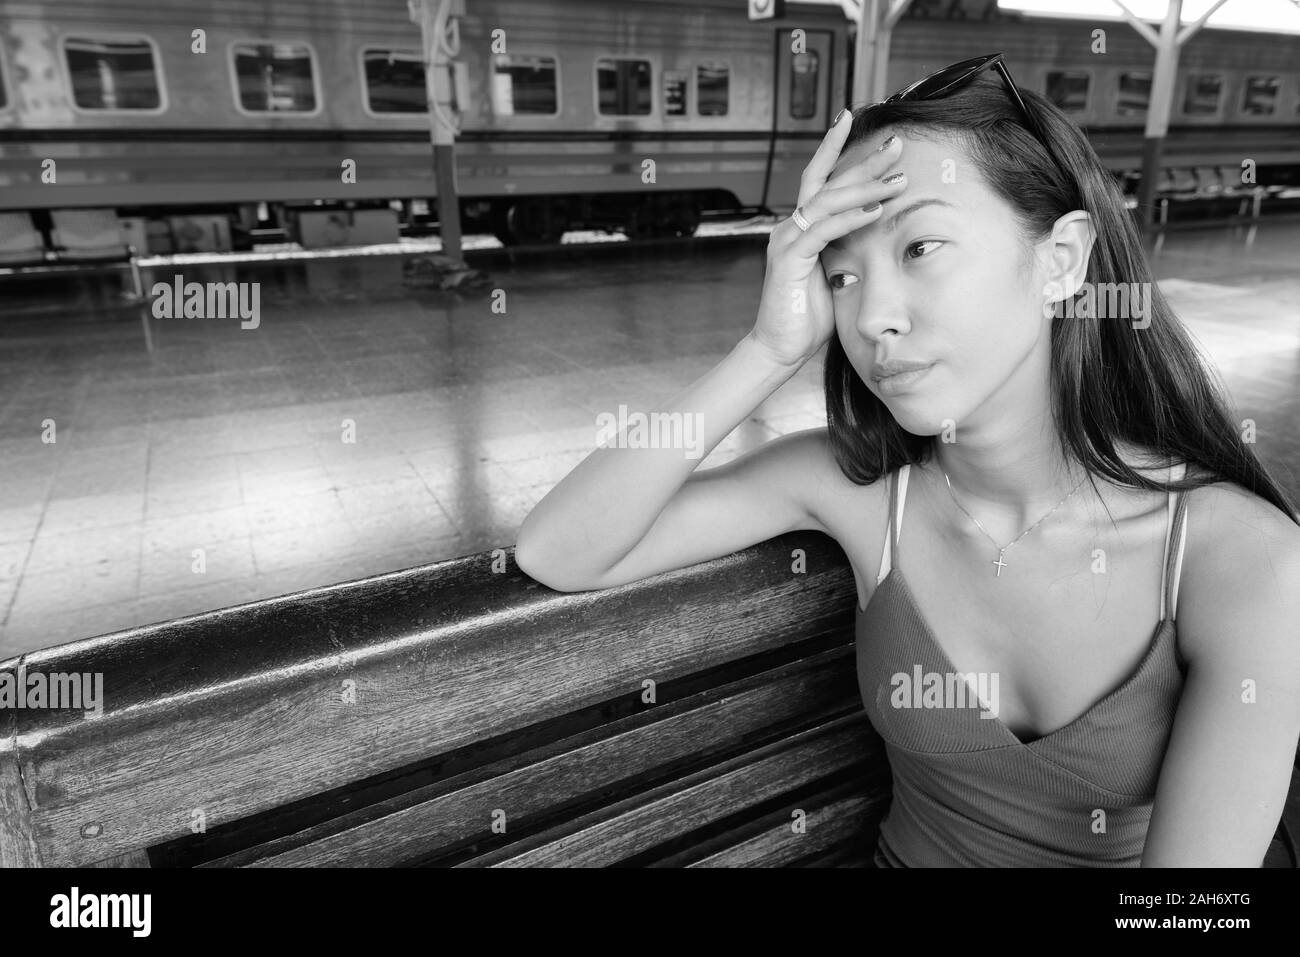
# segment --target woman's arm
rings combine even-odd
[[[814,501],[825,476],[824,433],[781,438],[724,467],[691,474],[709,452],[828,341],[835,327],[832,297],[819,257],[827,244],[880,218],[885,202],[906,188],[903,177],[888,185],[881,180],[902,150],[898,137],[866,160],[830,177],[852,124],[846,108],[831,127],[800,179],[799,205],[812,224],[804,230],[792,219],[779,222],[769,237],[764,285],[754,328],[715,368],[656,412],[681,425],[698,425],[690,448],[619,447],[619,441],[595,450],[539,502],[520,527],[514,559],[523,571],[552,588],[571,591],[610,587],[729,553],[798,527],[819,527]]]
[[[1189,668],[1162,768],[1142,859],[1142,867],[1260,867],[1281,817],[1300,740],[1300,527],[1270,504],[1228,484],[1216,484],[1189,493],[1187,542],[1176,621],[1178,642]]]
[[[816,439],[802,432],[799,440],[786,435],[722,467],[696,472],[699,461],[799,368],[772,358],[748,335],[720,363],[657,412],[700,420],[695,456],[686,456],[684,448],[597,448],[540,501],[520,527],[515,553],[520,569],[553,589],[569,591],[608,587],[725,554],[805,525],[808,515],[798,471],[809,466],[807,443]]]

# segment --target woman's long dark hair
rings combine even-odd
[[[1048,155],[997,78],[986,75],[945,99],[873,105],[856,110],[845,150],[887,126],[919,134],[946,133],[962,144],[987,182],[1012,207],[1023,230],[1035,242],[1049,235],[1056,219],[1075,209],[1089,212],[1096,233],[1085,278],[1095,289],[1103,283],[1150,283],[1149,324],[1142,329],[1119,317],[1081,318],[1082,308],[1057,315],[1051,330],[1051,398],[1053,418],[1066,453],[1093,473],[1127,486],[1164,491],[1186,491],[1218,481],[1230,481],[1272,503],[1300,525],[1295,504],[1240,437],[1223,387],[1152,280],[1137,230],[1124,205],[1122,193],[1079,128],[1046,98],[1022,88],[1021,95],[1039,120],[1060,166]],[[841,471],[856,484],[868,484],[906,463],[922,464],[932,454],[933,438],[907,432],[862,381],[835,334],[829,341],[824,380],[830,445]],[[1136,472],[1116,451],[1117,440],[1153,450],[1160,460],[1196,464],[1205,472],[1168,483]]]

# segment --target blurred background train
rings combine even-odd
[[[385,239],[429,229],[437,213],[420,35],[404,0],[48,0],[39,4],[0,0],[0,211],[26,211],[43,230],[53,209],[114,209],[148,252],[236,248],[285,237],[312,245]],[[464,230],[494,233],[504,244],[556,242],[566,229],[596,228],[638,237],[691,235],[703,216],[719,211],[790,211],[802,168],[850,90],[854,29],[838,6],[788,5],[784,20],[750,22],[742,0],[447,0],[462,11],[454,76],[458,189]],[[1107,165],[1130,186],[1139,165],[1154,51],[1128,24],[1037,17],[1000,10],[995,0],[915,0],[895,30],[888,75],[891,90],[965,56],[1002,50],[1019,84],[1046,93],[1086,129]],[[1256,161],[1260,183],[1300,183],[1300,36],[1206,28],[1183,47],[1165,151],[1167,177],[1237,177],[1243,157]],[[1108,35],[1105,55],[1091,53],[1092,31],[1101,25]],[[790,51],[793,28],[805,30],[806,52]],[[507,53],[490,49],[495,29],[505,30]],[[643,159],[655,160],[655,181],[642,183]],[[55,161],[56,183],[41,181],[47,160]],[[341,167],[355,161],[355,183],[343,182]],[[194,30],[204,30],[205,52],[194,52]]]

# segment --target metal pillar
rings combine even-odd
[[[893,28],[910,4],[911,0],[840,0],[847,15],[856,19],[857,25],[851,98],[851,103],[856,107],[882,101],[887,95],[887,74]]]
[[[1156,54],[1144,136],[1142,173],[1137,197],[1143,231],[1150,236],[1154,223],[1154,201],[1162,166],[1162,155],[1174,90],[1180,47],[1203,26],[1208,19],[1227,0],[1219,0],[1194,23],[1180,30],[1182,0],[1169,0],[1159,35],[1131,12],[1121,0],[1113,0],[1131,26],[1155,48]]]
[[[425,68],[427,101],[430,118],[440,235],[444,254],[457,265],[463,266],[462,239],[456,178],[455,137],[459,130],[452,107],[455,98],[451,78],[453,59],[458,51],[460,34],[453,16],[464,15],[463,0],[407,0],[410,19],[420,25]],[[455,41],[448,44],[449,27]]]

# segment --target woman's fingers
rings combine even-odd
[[[895,196],[906,187],[906,174],[898,170],[885,178],[847,184],[836,188],[823,188],[803,209],[803,216],[811,222],[850,210],[855,206],[869,205],[874,202],[882,202]]]
[[[807,231],[801,231],[793,221],[780,225],[787,230],[789,248],[802,256],[813,257],[819,254],[826,244],[878,218],[882,203],[896,196],[906,188],[906,176],[900,171],[883,179],[851,184],[832,189],[823,189],[803,208],[803,215],[812,224]]]
[[[786,250],[798,257],[816,259],[827,244],[879,219],[883,212],[883,204],[878,202],[874,204],[855,205],[848,209],[816,220],[808,230],[793,238]]]
[[[837,161],[852,125],[853,112],[846,107],[831,126],[801,177],[799,195],[797,205],[802,206],[819,190]]]
[[[900,171],[887,173],[901,155],[901,140],[896,136],[889,136],[880,147],[860,162],[823,181],[823,185],[800,204],[803,216],[813,224],[833,218],[843,230],[827,235],[814,250],[804,238],[811,236],[814,242],[827,231],[803,231],[791,220],[778,226],[791,246],[798,245],[798,252],[804,256],[816,255],[827,242],[871,221],[871,217],[862,218],[863,208],[884,202],[901,192],[906,187],[906,176]],[[847,219],[837,219],[841,214],[850,214]],[[810,162],[809,171],[815,167]]]
[[[884,142],[881,148],[874,150],[861,162],[847,167],[825,181],[822,188],[829,189],[844,185],[848,183],[879,178],[899,161],[902,145],[900,137],[890,136]]]

